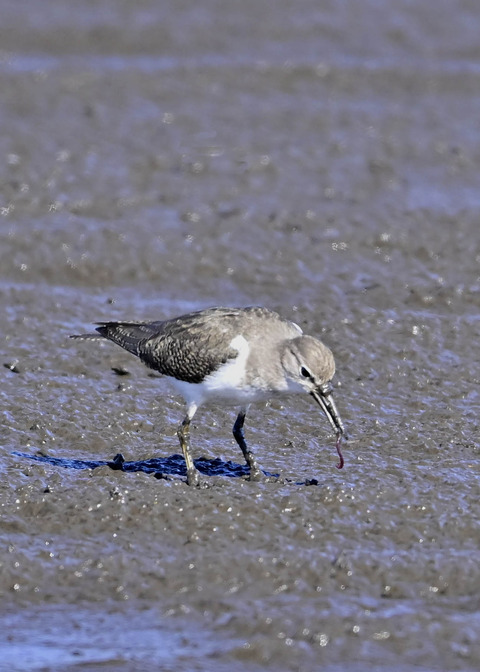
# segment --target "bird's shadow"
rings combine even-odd
[[[66,458],[60,458],[40,453],[30,454],[17,451],[12,451],[14,455],[46,464],[69,469],[95,469],[103,466],[107,466],[114,470],[126,472],[141,472],[154,475],[158,479],[169,479],[173,477],[186,477],[187,473],[184,459],[182,455],[176,454],[163,458],[151,458],[146,460],[128,461],[119,453],[111,460],[86,460]],[[200,457],[194,460],[194,464],[200,473],[206,476],[222,476],[232,478],[246,478],[250,474],[247,465],[240,464],[215,458]],[[316,478],[301,482],[294,482],[298,485],[318,485]],[[278,479],[279,475],[263,471],[264,475],[269,479]],[[286,478],[285,482],[293,482]]]

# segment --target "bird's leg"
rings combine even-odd
[[[177,431],[177,435],[179,439],[186,465],[187,473],[187,484],[195,486],[199,485],[199,476],[190,453],[190,424],[193,413],[188,412]]]
[[[259,480],[262,478],[262,474],[258,466],[254,456],[250,449],[248,447],[245,441],[243,428],[247,410],[246,408],[242,408],[238,415],[233,427],[233,435],[237,443],[241,449],[247,464],[250,470],[250,480]]]

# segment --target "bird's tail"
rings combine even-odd
[[[72,338],[87,340],[98,340],[104,338],[112,341],[134,355],[139,355],[139,345],[155,333],[155,327],[153,323],[123,322],[101,322],[96,328],[97,334],[88,334],[73,336]]]
[[[97,333],[86,333],[84,334],[78,334],[70,335],[69,338],[76,340],[92,340],[99,341],[104,340],[104,337],[100,335]]]

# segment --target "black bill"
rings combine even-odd
[[[336,435],[336,448],[340,462],[335,466],[339,469],[342,469],[344,465],[344,460],[340,446],[342,437],[346,437],[343,423],[337,410],[332,395],[332,387],[331,383],[327,383],[320,386],[315,390],[310,393],[322,409],[327,417]]]
[[[312,396],[322,409],[329,421],[334,431],[338,435],[343,436],[345,432],[344,426],[336,407],[332,394],[332,387],[331,383],[327,383],[320,386],[315,390],[311,392]]]

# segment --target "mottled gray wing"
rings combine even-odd
[[[216,308],[182,316],[162,323],[156,323],[157,333],[142,341],[138,346],[138,356],[148,366],[168,376],[191,383],[200,383],[204,378],[217,370],[221,365],[238,356],[238,351],[230,346],[231,341],[238,333],[237,320],[239,311]]]
[[[238,351],[230,346],[232,339],[240,333],[250,340],[264,342],[268,331],[267,326],[272,323],[276,323],[276,341],[281,334],[284,338],[291,338],[298,334],[298,328],[292,323],[282,318],[276,313],[260,307],[238,308],[228,308],[218,307],[187,314],[171,320],[145,323],[131,322],[116,322],[100,323],[97,329],[98,333],[136,355],[149,367],[165,375],[191,383],[198,383],[218,369],[221,365],[238,356]]]

